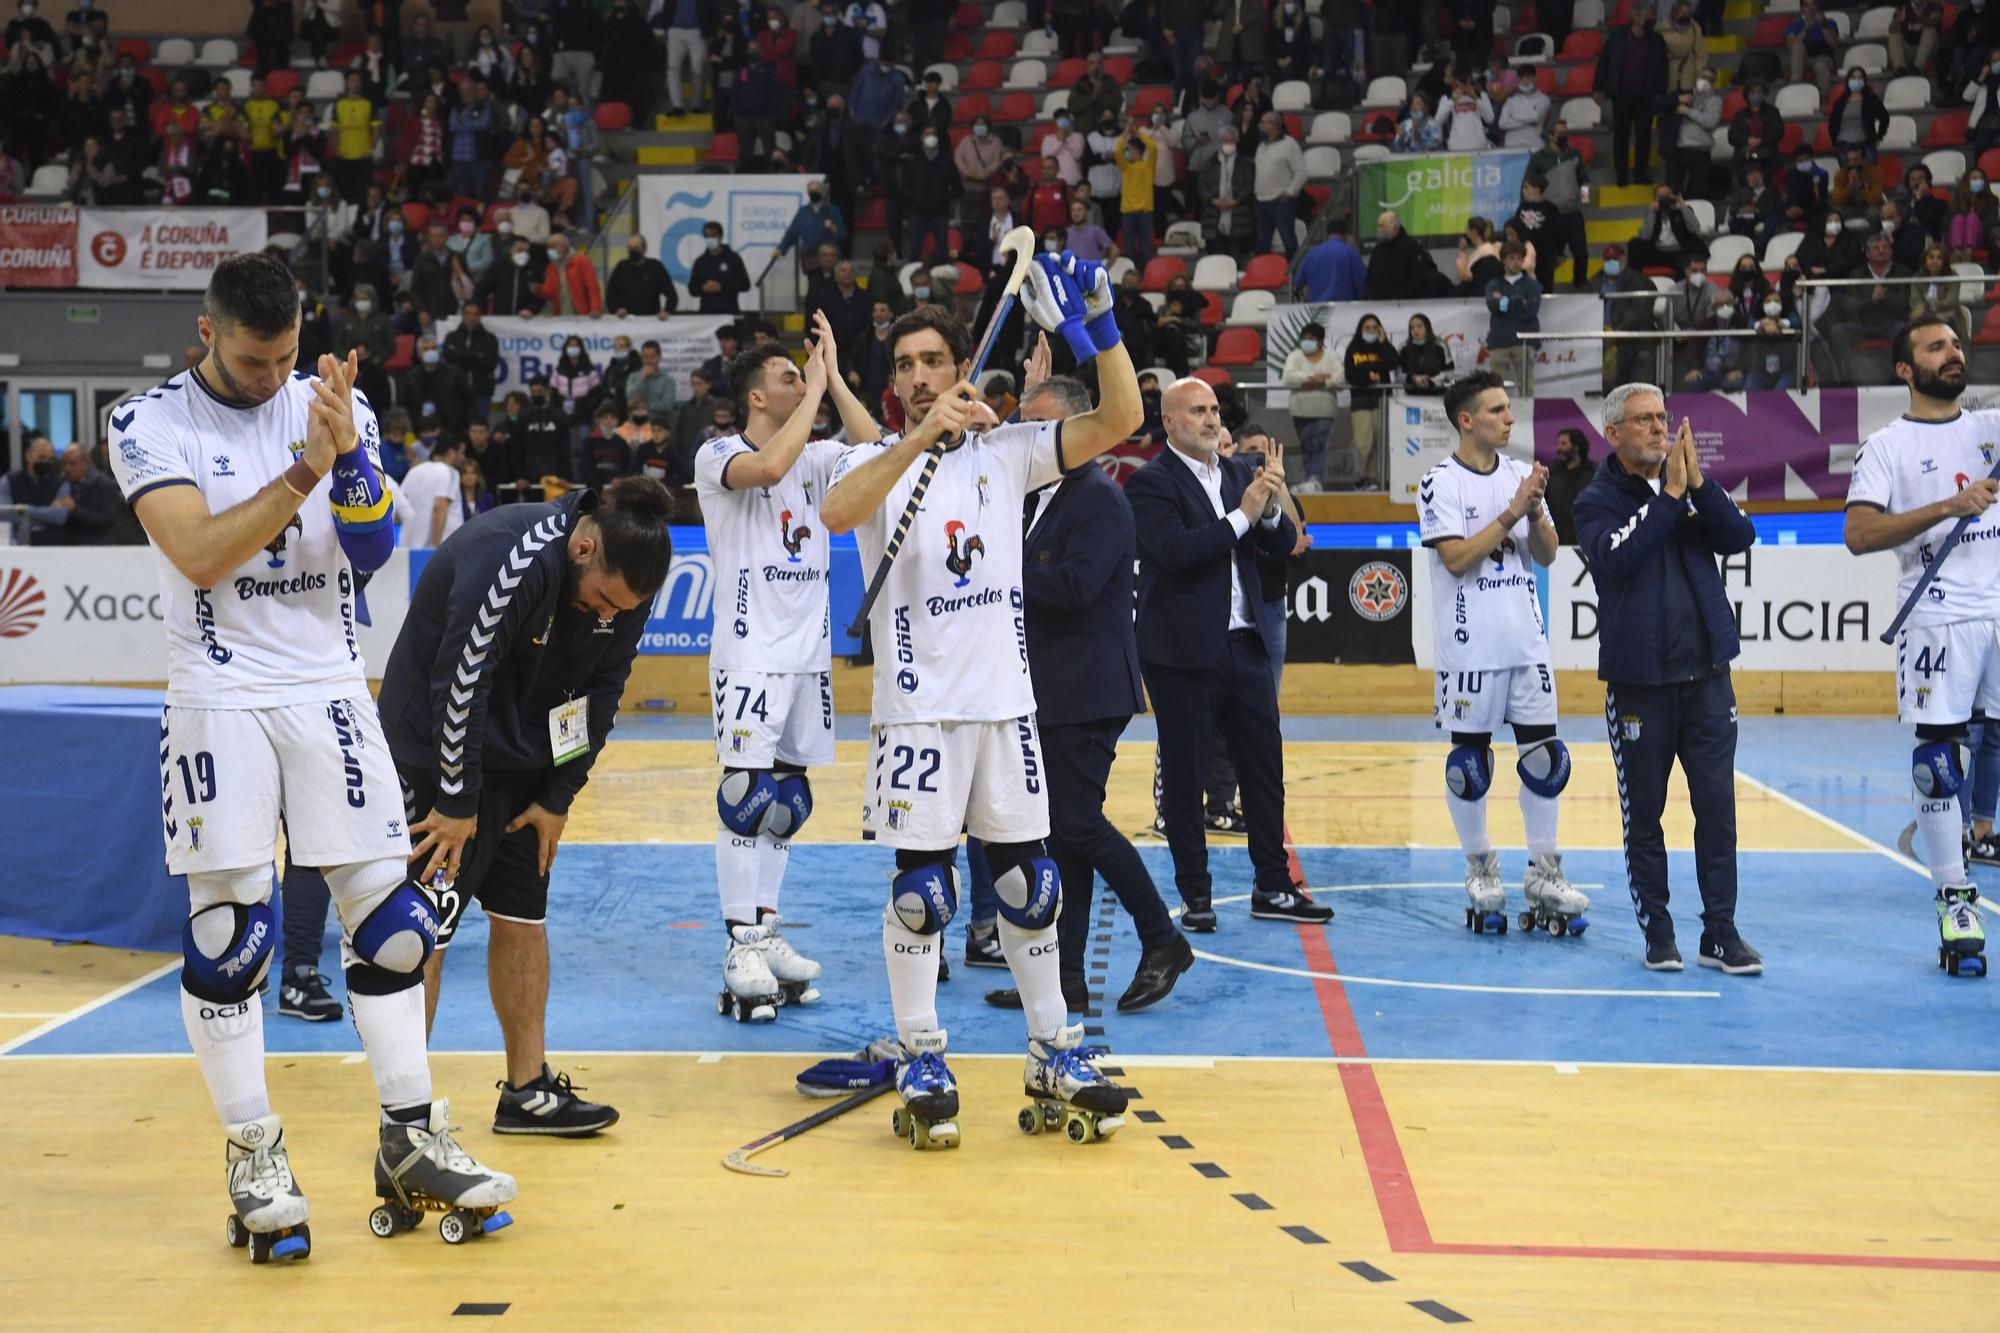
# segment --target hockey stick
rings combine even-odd
[[[767,1177],[783,1177],[789,1174],[787,1170],[753,1165],[748,1158],[771,1147],[799,1136],[858,1107],[890,1090],[894,1085],[893,1080],[860,1091],[803,1119],[750,1142],[727,1155],[722,1164],[731,1171],[749,1175]]]
[[[1977,515],[1967,515],[1960,518],[1950,531],[1929,563],[1912,591],[1887,629],[1880,637],[1880,642],[1886,645],[1894,642],[1900,629],[1911,615],[1948,555],[1959,542],[1967,529],[1974,521]],[[1986,479],[2000,479],[2000,463],[1997,463]]]
[[[1015,227],[1004,236],[998,247],[1001,254],[1011,256],[1012,266],[997,305],[975,354],[969,381],[976,383],[988,360],[1019,291],[1027,277],[1036,246],[1035,232],[1029,227]],[[848,638],[860,639],[871,609],[878,597],[944,453],[943,441],[928,450],[924,466],[847,631]]]

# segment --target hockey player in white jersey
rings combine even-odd
[[[409,1217],[422,1207],[444,1212],[460,1238],[505,1226],[516,1182],[473,1161],[453,1139],[445,1101],[432,1099],[420,980],[436,934],[434,903],[410,881],[401,798],[356,641],[356,571],[379,568],[393,547],[373,411],[351,388],[357,364],[321,357],[317,377],[296,371],[300,313],[293,277],[277,259],[254,253],[225,260],[213,273],[197,328],[208,353],[196,367],[112,408],[113,466],[121,488],[157,549],[170,660],[160,750],[167,869],[187,880],[191,911],[184,935],[181,1009],[192,1046],[225,1131],[230,1243],[250,1246],[255,1263],[309,1254],[308,1209],[266,1088],[260,987],[277,940],[271,896],[276,830],[282,813],[294,862],[323,869],[343,926],[342,949],[353,1019],[375,1079],[381,1110],[377,1184],[391,1176]]]
[[[1523,929],[1539,925],[1559,935],[1583,931],[1588,900],[1566,880],[1557,844],[1559,797],[1571,774],[1571,758],[1557,734],[1557,703],[1546,635],[1530,561],[1547,566],[1557,553],[1558,537],[1543,497],[1548,470],[1503,455],[1515,421],[1500,379],[1479,371],[1457,381],[1444,398],[1444,410],[1460,434],[1457,450],[1428,471],[1419,485],[1420,537],[1430,553],[1435,663],[1435,727],[1450,731],[1453,746],[1446,767],[1446,801],[1467,861],[1467,926],[1477,933],[1506,930],[1506,894],[1487,828],[1485,799],[1493,771],[1492,735],[1504,722],[1513,726],[1529,860],[1524,885]]]
[[[741,1021],[771,1021],[782,1004],[816,1002],[820,964],[800,956],[779,931],[778,901],[793,838],[814,810],[808,769],[834,761],[834,725],[828,602],[828,537],[818,509],[845,444],[808,439],[819,407],[827,393],[853,398],[838,372],[832,329],[821,313],[804,372],[774,343],[733,357],[725,373],[744,431],[703,444],[695,460],[696,486],[719,593],[710,657],[712,708],[720,778],[715,859],[727,945],[718,1008]]]
[[[1095,358],[1101,399],[1096,409],[1067,419],[969,431],[975,402],[968,331],[942,308],[922,305],[901,317],[889,332],[893,384],[911,429],[853,447],[842,457],[821,510],[830,532],[856,531],[864,575],[873,576],[932,449],[942,452],[870,618],[875,654],[869,776],[863,823],[897,853],[883,942],[898,1034],[904,1049],[896,1124],[915,1147],[957,1143],[957,1088],[942,1057],[947,1041],[935,1004],[943,932],[958,907],[956,851],[962,830],[984,842],[999,903],[998,931],[1025,1010],[1030,1041],[1024,1084],[1031,1098],[1053,1097],[1089,1114],[1099,1135],[1116,1128],[1126,1094],[1098,1073],[1081,1047],[1082,1026],[1067,1026],[1055,926],[1062,902],[1057,869],[1044,844],[1050,823],[1026,652],[1021,580],[1023,502],[1026,494],[1089,462],[1140,427],[1144,413],[1134,370],[1112,315],[1110,284],[1101,265],[1041,254],[1023,291],[1028,310],[1042,327],[1065,337],[1080,362]]]
[[[1856,554],[1895,549],[1900,566],[1899,605],[1907,601],[1947,533],[1963,516],[1973,519],[1910,615],[1895,644],[1898,715],[1916,728],[1912,766],[1917,849],[1931,874],[1940,935],[1939,963],[1951,976],[1984,976],[1984,931],[1965,865],[1958,795],[1966,780],[1965,749],[1973,717],[2000,718],[2000,650],[1996,650],[1995,620],[2000,614],[2000,525],[1992,508],[2000,488],[1992,476],[2000,455],[2000,412],[1962,410],[1957,402],[1967,385],[1966,356],[1950,323],[1934,317],[1918,318],[1898,331],[1890,345],[1894,373],[1910,387],[1909,411],[1868,438],[1855,460],[1846,505],[1844,543]]]

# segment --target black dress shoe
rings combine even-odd
[[[1119,1012],[1133,1012],[1143,1009],[1165,998],[1172,990],[1180,975],[1189,969],[1195,961],[1193,950],[1185,937],[1176,932],[1170,941],[1159,946],[1146,949],[1131,984],[1116,1003]]]
[[[1066,1006],[1071,1010],[1080,1012],[1089,1007],[1086,977],[1079,974],[1065,974],[1061,981]],[[992,1007],[1018,1011],[1024,1007],[1018,990],[1013,988],[991,990],[985,994],[985,1001]]]
[[[1213,933],[1217,927],[1217,917],[1207,897],[1199,899],[1188,900],[1181,915],[1181,924],[1185,930],[1195,933]]]

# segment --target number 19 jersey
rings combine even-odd
[[[768,487],[726,485],[722,476],[731,459],[756,452],[756,447],[737,434],[702,444],[696,459],[696,489],[703,516],[715,578],[714,621],[710,652],[712,670],[738,669],[777,674],[829,671],[831,661],[828,602],[829,543],[818,509],[844,445],[832,442],[809,443],[779,484]]]

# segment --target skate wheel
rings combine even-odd
[[[250,1243],[250,1234],[236,1215],[232,1214],[225,1219],[225,1237],[229,1246],[233,1248],[243,1248]]]
[[[718,1006],[717,1011],[719,1016],[729,1016],[732,1008],[730,994],[725,990],[718,998]]]
[[[1535,919],[1531,911],[1525,911],[1520,914],[1518,921],[1519,928],[1524,932],[1532,932],[1535,926]]]
[[[1552,922],[1551,931],[1557,937],[1566,936],[1570,931],[1569,924],[1563,919],[1558,917]]]
[[[1495,933],[1505,936],[1508,931],[1508,921],[1504,914],[1495,914],[1492,925]]]
[[[1022,1133],[1029,1136],[1034,1136],[1040,1132],[1041,1124],[1041,1117],[1032,1105],[1021,1109],[1017,1116],[1017,1124]]]
[[[1068,1119],[1065,1128],[1066,1137],[1073,1143],[1078,1144],[1086,1143],[1091,1135],[1091,1124],[1082,1116],[1073,1116]]]
[[[481,1228],[482,1234],[489,1234],[506,1228],[514,1224],[510,1214],[504,1211],[498,1211],[488,1216],[481,1221]]]
[[[909,1134],[909,1127],[906,1123],[906,1116],[904,1111],[899,1108],[892,1112],[892,1132],[898,1137],[904,1137]]]
[[[465,1243],[475,1233],[467,1215],[456,1210],[445,1214],[440,1220],[438,1229],[441,1237],[447,1244],[456,1245]]]
[[[1058,1129],[1062,1121],[1063,1114],[1060,1108],[1053,1103],[1041,1103],[1042,1128],[1048,1132],[1053,1132]]]
[[[386,1205],[375,1208],[368,1217],[368,1224],[371,1232],[378,1237],[386,1239],[394,1236],[400,1228],[395,1214]]]

